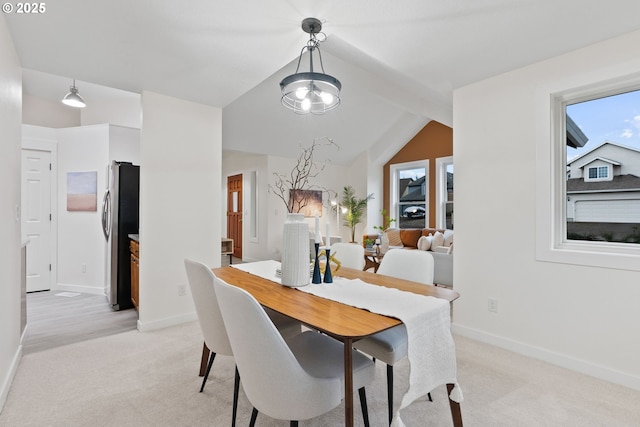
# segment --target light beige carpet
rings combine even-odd
[[[77,426],[230,426],[234,363],[231,358],[220,356],[215,361],[210,379],[203,394],[198,392],[201,379],[197,376],[203,339],[196,322],[144,334],[132,331],[25,355],[21,363],[0,419],[0,426],[14,427]],[[640,426],[640,392],[605,382],[464,338],[456,337],[458,376],[465,398],[461,406],[465,426],[497,427],[502,426]],[[451,426],[451,419],[444,386],[433,392],[434,402],[421,399],[402,412],[406,426]],[[371,426],[386,426],[386,391],[384,366],[378,362],[376,381],[367,389]],[[343,424],[343,406],[323,416],[300,422],[301,426],[339,426]],[[407,365],[402,363],[395,366],[397,405],[402,392],[406,387]],[[239,406],[238,426],[248,426],[251,406],[241,390]],[[257,426],[288,426],[288,422],[259,415]],[[363,425],[356,393],[356,425]]]

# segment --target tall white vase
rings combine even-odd
[[[389,240],[388,236],[386,232],[383,232],[382,237],[379,239],[381,240],[380,247],[380,251],[382,254],[386,253],[389,249]]]
[[[309,255],[310,251],[309,240],[309,226],[304,220],[304,215],[289,213],[284,224],[281,268],[282,272],[281,282],[283,286],[295,287],[304,286],[310,283],[310,264]]]

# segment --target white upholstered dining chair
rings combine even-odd
[[[332,244],[331,251],[332,256],[339,261],[342,267],[350,268],[359,270],[363,270],[365,264],[364,249],[360,244],[352,243],[345,243],[342,242],[338,243]]]
[[[317,332],[306,331],[286,341],[281,336],[257,300],[245,290],[232,286],[216,277],[215,286],[221,310],[243,384],[243,388],[253,408],[249,427],[254,427],[258,411],[276,419],[290,420],[290,426],[297,426],[297,421],[315,417],[328,412],[340,404],[344,395],[344,347],[340,342]],[[353,349],[353,386],[359,390],[360,398],[365,426],[369,426],[364,387],[374,379],[375,371],[374,362]]]
[[[234,356],[232,350],[219,307],[214,287],[215,276],[209,267],[201,263],[186,258],[184,262],[194,304],[206,345],[211,351],[209,359],[200,390],[203,391],[216,355]],[[293,336],[301,332],[301,324],[294,320],[273,312],[277,323],[282,327],[280,333],[287,337]],[[239,373],[236,366],[233,403],[232,426],[235,426],[239,385]]]
[[[232,350],[219,307],[213,284],[215,277],[209,267],[201,263],[186,258],[184,262],[194,304],[206,346],[210,349],[211,353],[200,391],[203,391],[214,360],[216,355],[233,356]],[[232,417],[232,426],[235,426],[237,408],[239,384],[239,373],[236,366],[234,389]]]
[[[395,327],[358,341],[353,345],[357,349],[387,364],[388,415],[390,425],[393,417],[393,365],[400,360],[407,356],[407,333],[404,325],[399,325]],[[376,273],[426,284],[433,284],[434,262],[432,255],[426,251],[414,250],[393,249],[386,252]],[[428,396],[432,401],[430,392]]]

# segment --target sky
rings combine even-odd
[[[567,148],[567,158],[570,159],[592,149],[605,141],[608,141],[635,148],[640,149],[640,90],[634,91],[567,106],[567,112],[573,120],[587,137],[588,141],[586,145],[579,149]]]

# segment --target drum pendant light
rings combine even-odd
[[[316,35],[321,34],[322,24],[317,18],[307,18],[302,21],[302,29],[311,36],[306,45],[302,48],[295,73],[284,78],[280,83],[282,96],[281,101],[284,106],[298,114],[322,114],[335,108],[340,104],[340,95],[341,85],[340,81],[331,75],[325,74],[319,44],[325,37],[320,40]],[[309,55],[309,72],[299,72],[303,55],[306,50]],[[314,71],[313,57],[315,53],[318,57],[322,73]]]

